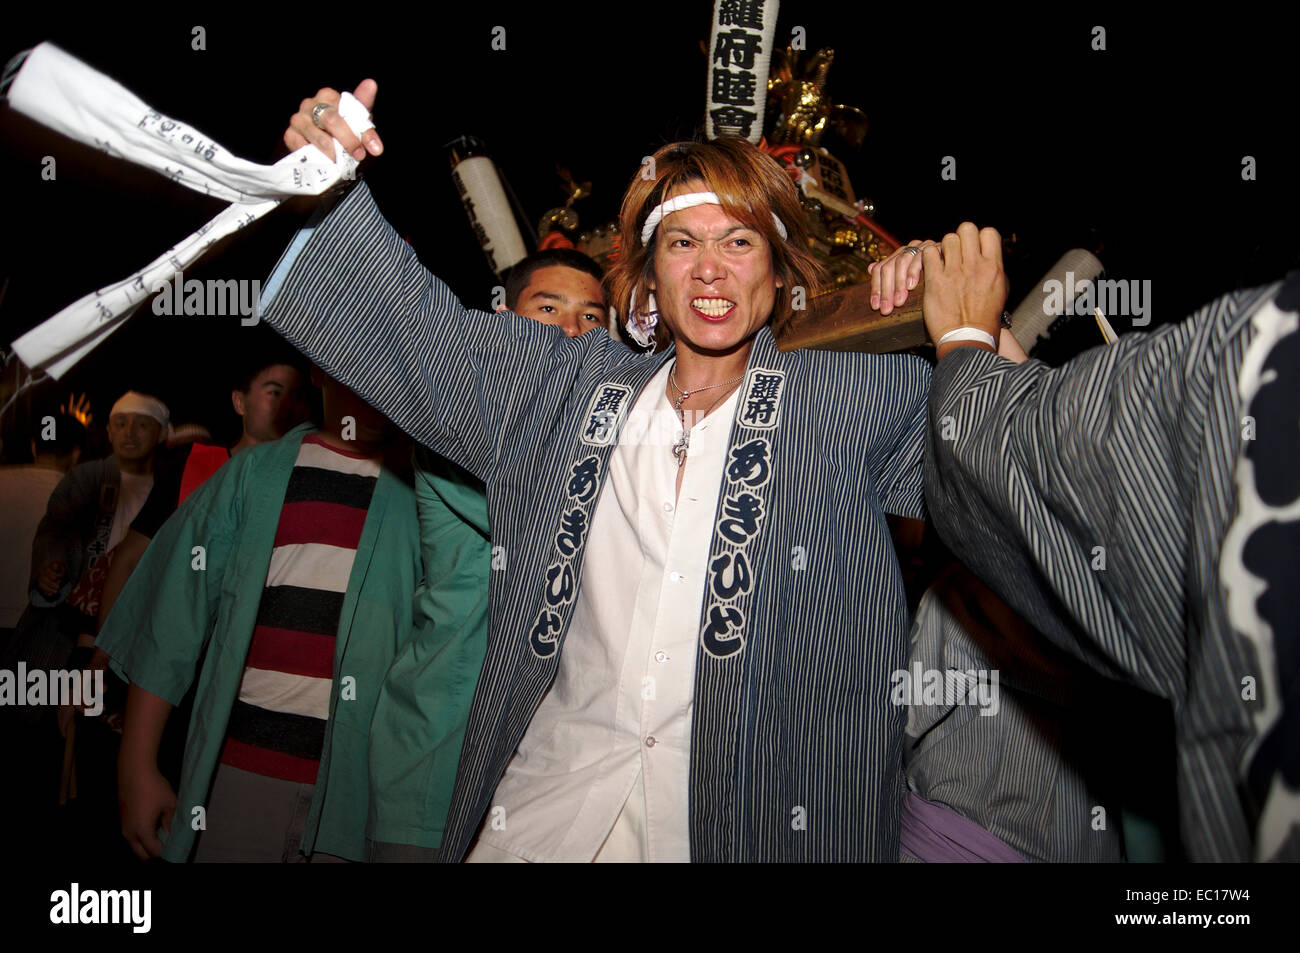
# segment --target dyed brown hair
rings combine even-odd
[[[791,291],[800,285],[809,303],[825,279],[824,271],[808,250],[808,239],[796,186],[777,161],[743,139],[726,137],[707,142],[678,142],[661,147],[653,156],[653,164],[643,164],[627,188],[620,211],[622,257],[607,276],[611,302],[618,312],[620,323],[627,321],[634,303],[644,310],[649,281],[654,280],[655,235],[643,248],[639,235],[651,211],[679,186],[692,186],[687,191],[712,191],[718,196],[725,213],[763,235],[770,247],[774,275],[780,280],[770,320],[775,331],[783,328],[791,316]],[[664,348],[672,337],[662,319],[656,329],[656,350]],[[789,239],[782,239],[771,216],[775,212],[787,229]],[[637,303],[631,300],[636,286],[641,285]],[[643,174],[653,168],[654,175]]]

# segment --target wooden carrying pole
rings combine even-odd
[[[909,293],[906,302],[886,316],[870,306],[871,282],[858,284],[812,299],[807,309],[795,312],[791,322],[776,339],[781,352],[803,348],[880,353],[902,350],[926,344],[927,339],[923,318],[924,278]]]

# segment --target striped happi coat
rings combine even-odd
[[[1296,706],[1300,621],[1295,613],[1300,490],[1294,367],[1299,350],[1300,272],[1285,284],[1224,295],[1184,322],[1088,351],[1056,370],[1034,360],[1018,366],[972,347],[943,358],[934,374],[927,468],[927,497],[933,522],[955,554],[1040,632],[1107,675],[1123,679],[1172,702],[1176,726],[1181,833],[1191,860],[1300,860],[1300,720]],[[1243,522],[1260,496],[1242,463],[1247,456],[1282,477],[1268,493],[1277,515],[1257,528]],[[1242,553],[1229,543],[1231,527],[1248,538]]]
[[[757,333],[739,403],[720,495],[733,506],[715,517],[695,674],[689,817],[693,861],[897,860],[904,710],[890,703],[889,676],[907,660],[908,610],[885,515],[922,516],[922,466],[929,365],[915,357],[778,351],[768,328]],[[487,485],[495,570],[491,575],[489,645],[469,721],[443,844],[444,860],[464,857],[500,778],[554,677],[582,575],[584,537],[601,493],[620,420],[673,351],[646,357],[600,332],[569,339],[557,328],[519,317],[466,310],[383,219],[363,184],[324,220],[295,261],[265,320],[419,441],[472,471]]]

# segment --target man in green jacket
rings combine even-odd
[[[279,441],[257,446],[231,460],[182,506],[159,532],[108,618],[98,642],[131,685],[119,770],[124,835],[137,854],[184,862],[198,841],[198,860],[299,860],[299,855],[360,860],[365,856],[371,746],[378,760],[398,732],[370,729],[386,674],[404,647],[431,630],[417,625],[413,601],[421,571],[414,493],[378,462],[387,422],[346,389],[325,378],[325,429],[301,426]],[[157,742],[168,714],[197,676],[198,686],[178,797],[156,767]]]
[[[466,725],[487,645],[488,576],[492,559],[486,497],[480,481],[450,462],[421,448],[416,450],[414,480],[418,509],[424,580],[416,591],[417,635],[403,646],[392,663],[379,696],[371,726],[370,778],[371,782],[367,859],[373,862],[433,861],[441,843]]]

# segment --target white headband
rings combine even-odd
[[[162,428],[167,428],[169,420],[169,411],[165,404],[156,398],[133,391],[128,391],[113,405],[110,415],[121,413],[133,413],[148,416],[157,421]]]
[[[715,192],[696,192],[677,196],[658,205],[648,216],[641,232],[641,242],[644,247],[649,241],[655,229],[665,216],[674,212],[705,204],[722,204]],[[775,227],[783,240],[788,238],[787,229],[773,211]]]

